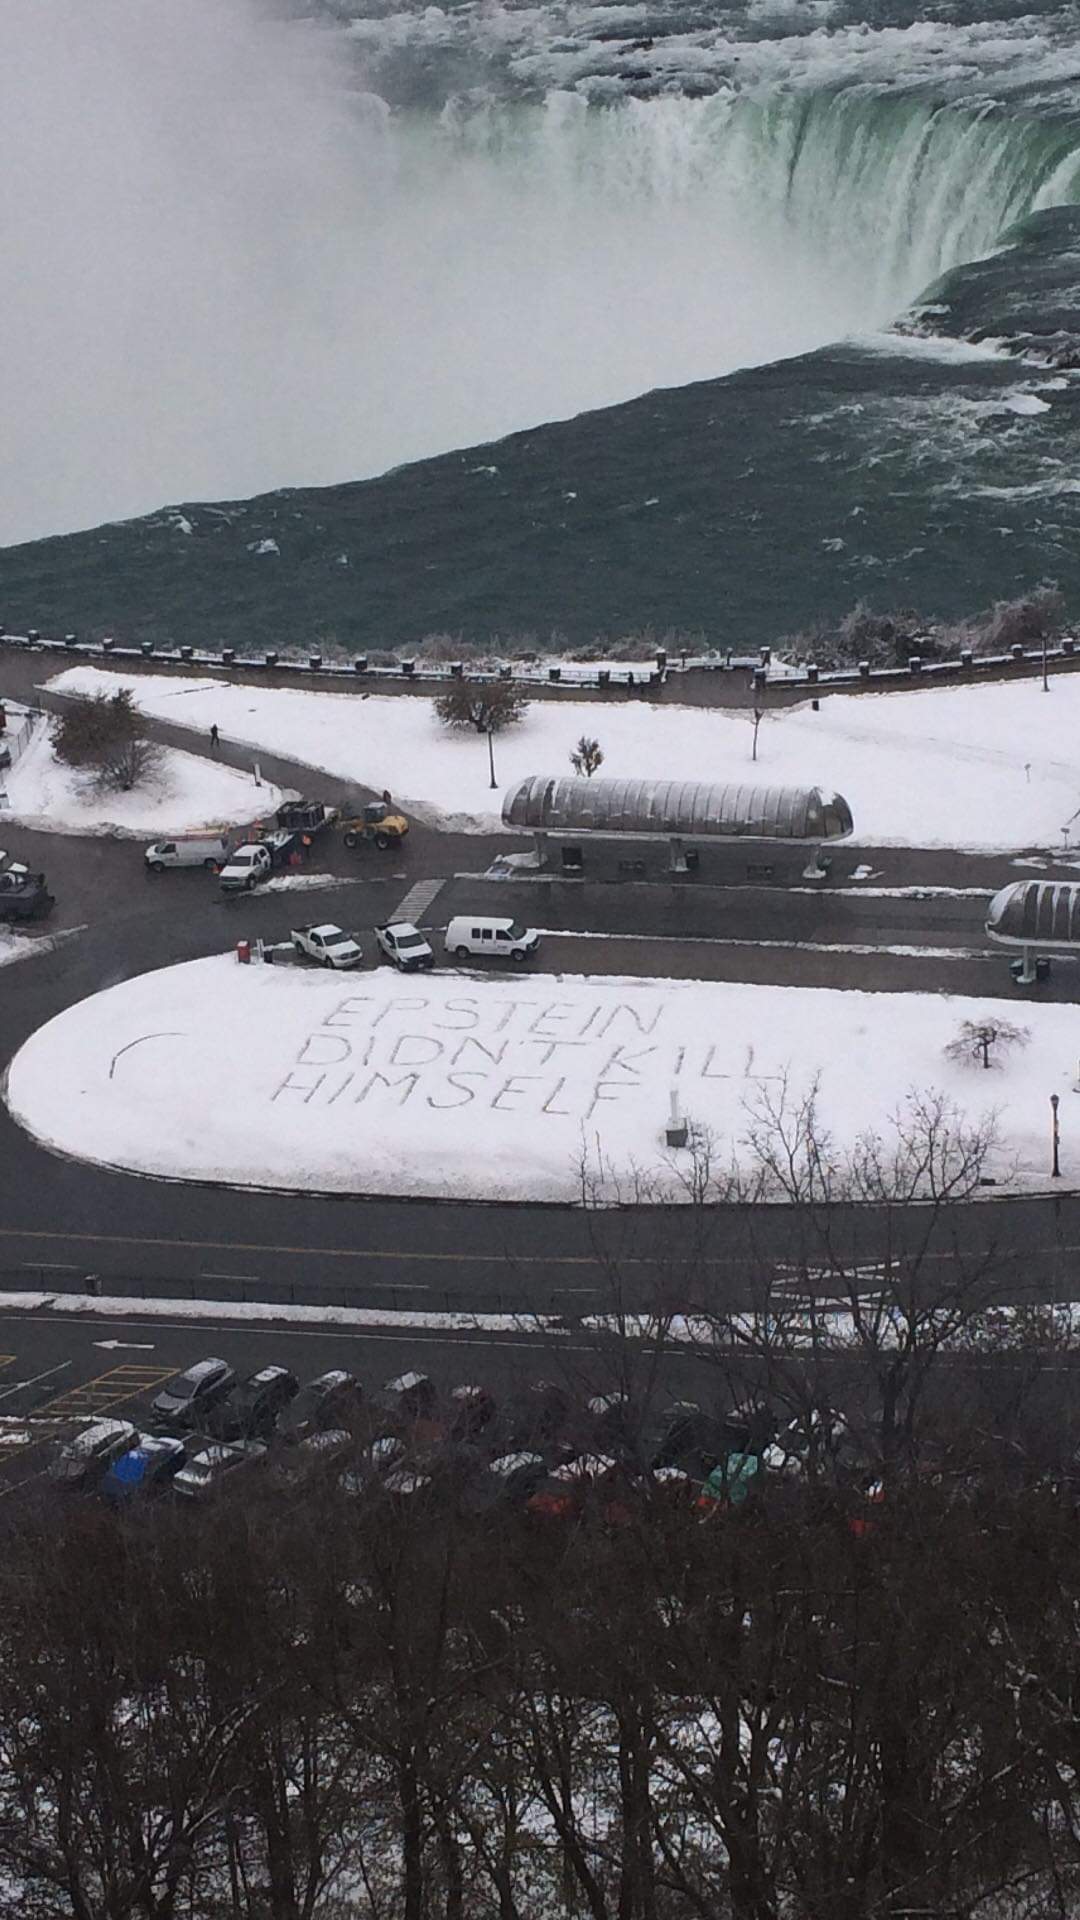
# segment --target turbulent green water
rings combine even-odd
[[[467,442],[463,421],[536,420],[529,430],[354,484],[265,495],[242,505],[198,506],[0,553],[0,611],[7,622],[207,642],[406,646],[430,631],[584,639],[646,627],[696,629],[721,642],[762,641],[841,613],[857,599],[956,615],[1054,576],[1080,607],[1080,212],[1080,123],[1075,98],[1080,36],[1075,10],[948,9],[921,21],[899,7],[855,23],[839,6],[422,8],[364,14],[345,4],[318,10],[345,24],[355,112],[388,218],[428,207],[434,278],[452,276],[481,231],[495,232],[508,277],[451,331],[410,342],[415,377],[380,388],[387,418],[410,419],[403,388],[431,402],[409,429]],[[557,415],[636,388],[643,395],[561,422]],[[375,440],[359,438],[349,472],[370,471]],[[741,364],[718,380],[690,377]]]

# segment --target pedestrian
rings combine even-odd
[[[211,725],[210,734],[211,754],[217,754],[219,745],[219,730],[216,723]]]
[[[389,807],[392,805],[392,799],[389,790],[384,789],[381,796],[383,804]]]

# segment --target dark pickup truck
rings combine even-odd
[[[55,904],[54,896],[47,890],[44,873],[0,872],[0,921],[23,921],[43,918]]]

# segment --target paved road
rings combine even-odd
[[[749,876],[747,849],[712,848],[700,874],[677,880],[658,875],[659,850],[645,849],[646,876],[621,874],[616,851],[597,856],[586,879],[492,879],[493,866],[515,840],[443,834],[417,826],[405,855],[349,854],[337,843],[315,848],[310,865],[344,883],[327,892],[265,893],[227,903],[203,873],[145,876],[139,843],[40,835],[7,826],[4,843],[47,872],[59,902],[55,931],[70,934],[53,952],[0,972],[0,1057],[6,1059],[32,1030],[73,1000],[148,969],[227,948],[240,936],[280,937],[296,915],[333,918],[362,933],[392,912],[417,879],[443,881],[423,918],[434,926],[471,907],[511,912],[545,928],[545,964],[567,973],[603,971],[885,988],[1000,992],[1007,981],[1005,962],[989,952],[981,928],[985,895],[1017,873],[1008,859],[843,848],[823,890],[799,882],[799,855],[780,852],[768,876]],[[659,1285],[682,1296],[750,1300],[761,1261],[791,1261],[791,1223],[760,1208],[751,1224],[735,1213],[701,1222],[684,1212],[587,1215],[579,1210],[313,1197],[172,1186],[76,1165],[46,1153],[0,1116],[0,1266],[17,1282],[79,1288],[86,1272],[99,1272],[115,1290],[326,1301],[475,1310],[531,1306],[573,1315],[607,1298],[611,1265],[618,1262],[638,1302]],[[1067,1194],[1056,1203],[1019,1200],[972,1209],[963,1229],[968,1250],[996,1257],[1005,1298],[1030,1289],[1073,1298],[1080,1269],[1080,1205]],[[310,769],[266,760],[267,775],[286,784],[311,787]],[[1051,998],[1076,998],[1076,970],[1061,966],[1043,991]],[[872,1229],[860,1223],[868,1260],[876,1252]],[[850,879],[856,866],[871,868],[869,881]]]

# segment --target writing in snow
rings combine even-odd
[[[600,1106],[633,1100],[634,1094],[650,1084],[750,1077],[750,1062],[733,1070],[732,1049],[703,1036],[690,1040],[669,1030],[670,1002],[654,996],[646,1003],[594,998],[567,1000],[398,997],[390,1000],[355,993],[339,1002],[303,1042],[294,1061],[271,1096],[272,1101],[320,1108],[361,1104],[401,1107],[412,1101],[440,1111],[478,1105],[494,1111],[589,1120]]]

